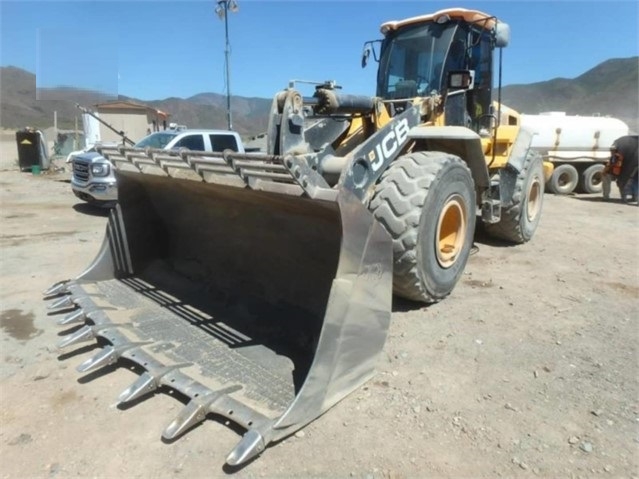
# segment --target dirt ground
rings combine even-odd
[[[68,171],[37,176],[17,172],[8,161],[0,172],[1,311],[0,316],[0,478],[132,477],[315,477],[319,478],[506,477],[639,477],[638,331],[639,307],[639,208],[584,195],[565,197],[546,195],[543,218],[535,239],[524,246],[508,247],[480,238],[461,281],[447,300],[421,309],[395,300],[390,331],[375,378],[297,434],[267,449],[262,456],[238,471],[222,467],[226,456],[239,439],[238,433],[214,421],[207,421],[171,444],[161,441],[161,432],[183,406],[169,394],[160,394],[127,408],[116,407],[116,396],[134,380],[135,374],[125,367],[111,368],[109,374],[78,374],[74,367],[97,352],[94,345],[59,352],[55,346],[64,331],[48,313],[40,292],[56,281],[77,276],[93,258],[101,244],[106,223],[105,213],[85,206],[71,194]]]

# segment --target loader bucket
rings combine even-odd
[[[137,380],[119,396],[120,402],[132,401],[164,387],[179,391],[188,400],[183,411],[164,429],[163,438],[172,440],[210,415],[222,416],[247,430],[225,461],[230,465],[240,465],[261,453],[270,442],[281,439],[303,427],[370,378],[386,338],[391,308],[392,257],[390,237],[357,198],[344,189],[331,201],[137,172],[117,171],[119,205],[111,211],[103,246],[93,263],[78,278],[52,286],[44,295],[60,297],[50,307],[67,313],[58,324],[84,323],[78,330],[61,340],[61,347],[96,338],[104,349],[77,367],[80,372],[89,371],[123,359],[136,363],[143,371]]]

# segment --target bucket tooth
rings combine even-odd
[[[138,342],[134,343],[128,343],[115,347],[111,346],[107,346],[95,355],[82,363],[76,368],[77,371],[82,373],[87,372],[109,365],[113,364],[127,351],[138,347],[145,344],[149,344],[149,342]]]
[[[161,385],[160,381],[163,376],[176,369],[183,367],[187,367],[192,365],[192,363],[183,363],[176,365],[154,369],[153,372],[149,371],[145,372],[132,384],[119,395],[118,399],[119,403],[123,403],[135,400],[142,396],[155,390]]]
[[[78,310],[72,312],[68,314],[63,318],[59,319],[57,322],[58,325],[65,325],[84,322],[86,318],[86,315],[83,310]]]
[[[76,306],[75,305],[71,296],[66,296],[62,298],[61,298],[54,302],[49,305],[48,304],[48,309],[53,310],[62,309],[66,309],[72,307]]]
[[[77,371],[82,373],[108,365],[116,362],[118,358],[115,348],[111,346],[106,346],[105,348],[95,355],[82,363],[76,368]]]
[[[58,344],[58,348],[62,349],[67,346],[81,342],[89,341],[96,338],[101,332],[110,329],[117,328],[125,324],[115,325],[117,324],[104,324],[102,325],[86,325],[79,329],[74,333],[62,339]],[[129,346],[132,344],[146,344],[144,343],[127,343],[120,347],[124,347],[130,349],[136,346]]]
[[[65,337],[58,343],[57,347],[61,349],[77,343],[89,341],[95,338],[95,332],[93,327],[86,325],[75,332]]]
[[[118,403],[123,403],[134,400],[157,389],[158,388],[158,384],[155,378],[147,372],[144,372],[140,377],[120,394],[118,398]]]
[[[176,438],[195,425],[204,421],[208,412],[208,407],[211,401],[199,401],[191,400],[182,410],[178,415],[167,427],[161,435],[167,440],[171,440]]]
[[[242,464],[263,452],[265,448],[265,442],[263,436],[256,430],[250,428],[244,435],[237,445],[226,458],[226,463],[231,466],[236,466]]]
[[[67,292],[67,286],[68,280],[63,280],[65,281],[60,281],[51,285],[48,289],[43,292],[43,296],[47,297],[50,296],[55,296]]]

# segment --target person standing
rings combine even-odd
[[[638,198],[639,180],[638,160],[639,140],[639,135],[626,135],[616,139],[610,147],[611,155],[604,169],[602,178],[603,194],[604,200],[609,198],[612,180],[615,179],[620,191],[622,201],[627,202],[637,202]]]

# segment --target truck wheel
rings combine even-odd
[[[579,176],[575,167],[568,164],[562,164],[555,168],[553,173],[547,185],[549,191],[556,194],[569,194],[573,192],[578,183]]]
[[[543,204],[544,182],[543,162],[541,157],[537,152],[529,151],[523,167],[517,178],[510,206],[502,207],[500,222],[484,225],[484,229],[490,236],[518,244],[525,243],[533,237],[539,223]]]
[[[471,249],[474,235],[476,212],[474,183],[469,169],[459,157],[441,152],[415,152],[399,158],[385,171],[376,187],[374,196],[369,206],[375,217],[381,222],[393,239],[394,271],[393,283],[394,293],[407,299],[429,303],[439,301],[452,291],[464,269]]]
[[[584,193],[591,194],[597,194],[602,192],[603,187],[602,183],[603,179],[603,174],[604,164],[595,164],[585,169],[581,175],[580,182],[580,188]]]

